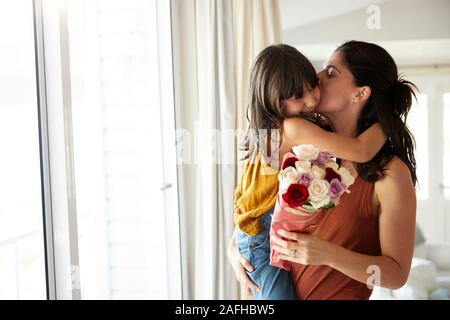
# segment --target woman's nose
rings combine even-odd
[[[326,72],[326,70],[321,70],[321,71],[317,73],[317,77],[319,78],[319,83],[321,86],[321,81],[325,78]]]

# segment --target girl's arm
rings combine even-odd
[[[410,173],[406,165],[399,158],[394,158],[391,162],[385,176],[379,181],[375,183],[375,192],[378,198],[380,210],[379,215],[379,234],[381,249],[381,256],[374,256],[358,253],[319,238],[317,236],[283,231],[279,234],[284,237],[298,242],[288,242],[276,237],[271,238],[277,245],[275,249],[283,254],[280,258],[297,263],[316,265],[327,265],[358,281],[371,285],[375,285],[392,289],[398,289],[404,285],[409,274],[414,247],[416,212],[416,201],[415,192]],[[292,258],[288,255],[293,249],[297,249],[296,259]]]
[[[284,120],[283,125],[283,132],[286,143],[292,146],[302,144],[311,144],[320,149],[324,149],[328,150],[335,156],[339,158],[349,160],[353,162],[364,163],[370,161],[378,152],[382,147],[386,141],[386,137],[380,124],[377,123],[373,125],[357,137],[353,138],[336,133],[327,131],[308,121],[299,117],[292,117]]]

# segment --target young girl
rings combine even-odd
[[[358,137],[352,138],[327,131],[304,118],[310,117],[319,101],[320,97],[319,81],[313,66],[304,56],[293,47],[284,44],[268,47],[259,54],[254,63],[251,74],[249,103],[247,116],[250,124],[242,148],[246,151],[245,162],[240,182],[235,191],[234,210],[234,220],[236,227],[233,239],[241,256],[250,261],[252,269],[247,268],[247,275],[259,287],[251,292],[256,299],[297,299],[289,272],[269,265],[270,255],[269,233],[272,214],[278,194],[278,177],[280,161],[285,153],[291,151],[292,147],[299,144],[311,144],[320,149],[327,149],[336,157],[363,164],[373,158],[385,143],[386,138],[380,125],[374,124]],[[356,95],[353,99],[365,99]]]

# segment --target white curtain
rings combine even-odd
[[[239,295],[238,284],[227,259],[226,248],[233,231],[233,195],[238,173],[235,129],[242,127],[246,101],[242,97],[247,95],[249,68],[255,56],[262,48],[279,40],[280,30],[278,0],[232,1],[216,0],[172,0],[175,99],[177,128],[185,130],[179,131],[178,144],[179,157],[184,161],[178,167],[180,206],[180,219],[182,243],[183,299],[237,299]]]
[[[233,0],[234,10],[234,26],[236,67],[237,115],[237,128],[246,128],[247,124],[245,113],[246,113],[250,72],[253,61],[260,51],[269,45],[281,42],[281,24],[278,0]]]

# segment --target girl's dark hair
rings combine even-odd
[[[293,47],[285,44],[279,44],[267,47],[256,57],[251,70],[248,102],[247,111],[247,118],[249,122],[249,127],[246,133],[245,138],[241,146],[241,150],[245,151],[245,159],[254,154],[254,151],[267,151],[267,156],[271,157],[271,150],[270,143],[273,139],[274,133],[281,129],[281,125],[284,119],[288,117],[282,102],[284,100],[292,97],[299,98],[303,97],[304,86],[310,89],[315,88],[318,84],[318,78],[315,69],[308,59]],[[267,130],[264,139],[261,139],[261,132]]]
[[[357,130],[359,134],[376,122],[380,123],[388,139],[383,147],[373,159],[366,163],[357,164],[356,169],[363,179],[371,182],[376,181],[382,177],[387,166],[394,156],[397,156],[408,165],[414,185],[417,181],[416,170],[416,163],[414,153],[415,139],[405,123],[412,104],[412,97],[416,98],[414,90],[418,90],[414,84],[399,77],[396,64],[388,52],[378,45],[359,41],[349,41],[338,47],[336,51],[342,54],[344,62],[354,77],[355,85],[359,87],[366,86],[371,87],[371,94],[358,119]]]

